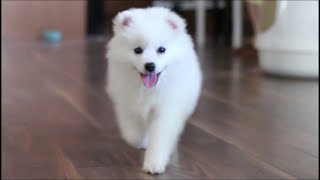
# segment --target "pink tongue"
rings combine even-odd
[[[157,74],[155,72],[153,73],[149,73],[146,75],[141,75],[141,77],[145,86],[148,88],[152,88],[153,87],[157,84],[158,78]]]

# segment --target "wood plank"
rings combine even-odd
[[[91,40],[93,41],[76,41],[53,47],[42,44],[7,43],[2,49],[2,79],[3,83],[2,96],[2,160],[3,178],[82,179],[106,178],[169,179],[239,178],[250,179],[318,179],[318,153],[318,81],[302,81],[279,79],[262,76],[259,72],[255,61],[248,62],[244,59],[232,59],[225,49],[205,49],[200,55],[205,76],[204,85],[198,108],[188,124],[178,147],[165,173],[157,176],[153,176],[143,173],[141,169],[144,151],[135,149],[127,145],[120,137],[116,124],[112,104],[105,92],[106,66],[104,41]]]

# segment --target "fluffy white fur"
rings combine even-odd
[[[150,173],[160,173],[164,172],[166,166],[177,143],[186,121],[193,112],[197,104],[200,92],[202,77],[199,63],[196,55],[191,37],[187,34],[185,21],[175,13],[165,8],[154,8],[136,9],[130,9],[119,13],[114,20],[114,34],[107,47],[108,70],[107,87],[107,91],[114,104],[118,125],[123,139],[129,144],[138,148],[146,148],[145,156],[143,166],[143,170]],[[148,62],[154,62],[156,65],[156,72],[162,72],[155,87],[151,88],[145,87],[139,73],[145,73],[144,65]],[[143,53],[139,55],[134,53],[135,47],[142,47]],[[157,53],[157,48],[161,46],[167,49],[163,54]]]

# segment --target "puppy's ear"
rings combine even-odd
[[[113,27],[114,33],[116,33],[128,27],[129,27],[132,22],[132,19],[129,11],[127,11],[129,10],[118,13],[114,19],[113,20]]]
[[[181,18],[180,16],[173,12],[170,12],[166,19],[166,22],[173,30],[178,31],[186,31],[186,26],[185,19]]]

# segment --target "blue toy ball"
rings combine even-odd
[[[46,42],[53,43],[57,43],[61,41],[62,35],[60,31],[57,31],[53,30],[51,31],[47,31],[43,32],[43,38]]]

